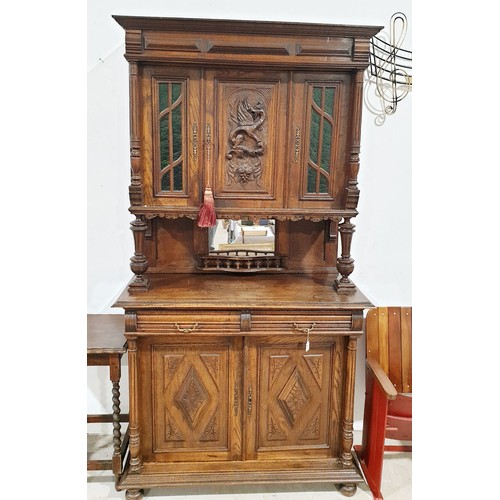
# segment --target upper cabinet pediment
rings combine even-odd
[[[168,58],[175,59],[179,62],[204,63],[224,63],[235,62],[239,65],[256,65],[255,56],[263,58],[267,64],[295,66],[300,65],[306,68],[336,65],[353,68],[358,67],[366,67],[368,63],[369,39],[383,27],[304,23],[201,19],[153,18],[142,17],[112,16],[126,31],[126,58],[133,59],[156,61]]]

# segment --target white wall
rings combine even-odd
[[[311,0],[307,1],[273,0],[255,0],[247,3],[228,1],[186,0],[179,2],[123,0],[88,0],[88,283],[88,313],[122,312],[110,307],[130,279],[129,259],[133,252],[133,243],[129,223],[133,219],[128,212],[129,158],[128,100],[128,68],[124,57],[124,30],[111,18],[111,14],[132,15],[295,21],[347,24],[387,25],[392,14],[401,10],[408,17],[409,29],[404,48],[411,49],[411,2],[407,0],[386,0],[380,3],[369,0]],[[411,93],[399,106],[398,110],[381,128],[374,125],[374,116],[364,109],[360,173],[358,178],[361,195],[352,249],[356,267],[352,279],[376,305],[411,305]],[[111,406],[106,372],[88,368],[88,410],[92,412],[108,411]],[[355,414],[357,420],[362,419],[363,365],[364,350],[360,348],[358,364],[358,383]],[[121,381],[124,390],[122,410],[126,410],[126,367]]]

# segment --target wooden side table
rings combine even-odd
[[[120,416],[120,395],[121,357],[127,350],[126,340],[124,334],[124,316],[112,314],[88,314],[87,319],[87,366],[109,366],[110,374],[110,379],[112,383],[112,414],[87,415],[87,423],[113,423],[113,453],[112,460],[87,460],[87,470],[103,470],[112,469],[114,475],[118,477],[121,473],[123,459],[128,443],[128,427],[122,442],[121,422],[128,422],[128,414]]]

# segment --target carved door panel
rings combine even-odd
[[[292,338],[264,338],[250,341],[246,348],[247,375],[246,390],[249,394],[247,413],[248,422],[247,433],[247,458],[258,459],[266,459],[300,457],[329,457],[336,456],[339,439],[341,400],[340,402],[342,354],[339,343],[332,337],[313,337],[311,349],[306,353],[304,343]]]
[[[199,204],[199,177],[202,146],[202,121],[200,108],[201,96],[201,72],[197,70],[156,66],[143,68],[142,89],[143,162],[144,197],[146,205],[185,207]]]
[[[349,74],[330,74],[294,73],[293,78],[293,108],[291,116],[292,132],[290,139],[294,145],[289,154],[292,175],[290,175],[290,204],[297,207],[310,208],[320,207],[329,208],[341,208],[343,203],[345,176],[344,171],[349,160],[346,154],[350,113],[349,107],[351,78]]]
[[[207,95],[207,128],[206,132],[207,176],[213,186],[217,207],[282,207],[285,187],[284,176],[284,164],[286,143],[287,105],[287,95],[288,73],[239,72],[208,71],[206,75]]]
[[[145,425],[148,455],[156,461],[184,461],[237,459],[241,456],[239,399],[241,378],[238,373],[241,366],[241,346],[236,352],[233,345],[239,341],[222,338],[213,341],[202,339],[195,341],[191,338],[184,341],[175,339],[167,344],[164,340],[159,343],[150,342],[148,368],[152,372],[151,393],[150,399],[145,393],[145,404],[151,404],[152,426]],[[151,427],[152,434],[148,437],[146,427]]]

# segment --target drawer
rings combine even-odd
[[[304,333],[307,328],[313,334],[330,334],[338,332],[352,332],[352,317],[350,313],[343,312],[321,313],[314,313],[310,311],[287,313],[283,311],[269,312],[258,311],[254,312],[232,311],[170,312],[149,310],[138,312],[137,317],[137,332],[167,334],[220,335],[233,335],[249,333],[260,335],[283,334],[287,335]]]
[[[304,313],[296,313],[290,314],[282,313],[270,314],[272,313],[258,314],[252,314],[251,319],[251,330],[254,333],[271,334],[294,334],[303,333],[305,329],[309,329],[311,334],[325,334],[351,330],[352,320],[351,314],[348,313],[316,314],[309,311]]]
[[[241,321],[239,312],[222,312],[214,311],[192,312],[178,312],[148,311],[137,313],[137,332],[160,333],[168,334],[225,335],[238,334],[241,330],[240,325]]]

